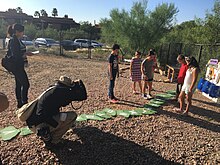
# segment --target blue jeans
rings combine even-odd
[[[113,71],[112,75],[113,79],[111,80],[110,81],[108,93],[108,95],[110,99],[114,99],[115,95],[114,97],[114,91],[115,81],[117,73],[117,71]]]

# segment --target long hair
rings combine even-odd
[[[24,26],[20,24],[16,23],[17,24],[10,25],[8,26],[7,31],[7,36],[9,37],[11,37],[17,32],[15,31],[22,32],[24,31]]]
[[[7,28],[7,37],[12,37],[12,36],[14,33],[12,26],[13,25],[9,25]]]
[[[198,64],[197,60],[192,56],[189,57],[188,56],[186,60],[189,61],[189,65],[188,63],[189,68],[194,67],[198,69],[200,72],[199,62]]]

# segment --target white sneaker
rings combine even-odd
[[[146,94],[142,94],[142,96],[144,99],[148,99],[147,95]]]
[[[152,99],[153,97],[151,95],[147,95],[147,99]]]

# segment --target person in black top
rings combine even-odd
[[[118,44],[114,44],[112,48],[112,51],[108,58],[109,65],[108,68],[108,72],[110,81],[108,93],[108,96],[110,100],[110,102],[115,103],[117,102],[117,100],[115,96],[114,95],[114,89],[116,76],[119,76],[119,70],[118,59],[118,55],[120,47]]]
[[[20,24],[14,24],[8,27],[8,34],[11,38],[9,41],[8,47],[7,56],[13,59],[14,68],[12,72],[13,73],[15,77],[15,81],[16,85],[15,90],[17,102],[17,108],[21,108],[20,107],[28,102],[28,90],[30,85],[29,82],[26,72],[24,68],[25,62],[27,62],[27,60],[26,56],[28,55],[32,55],[32,53],[28,52],[26,52],[26,47],[19,38],[23,37],[24,30],[24,26]]]
[[[65,76],[61,76],[57,83],[46,90],[40,97],[36,106],[31,115],[26,122],[29,128],[35,133],[42,138],[46,145],[53,145],[59,143],[62,137],[70,127],[72,127],[76,119],[77,115],[74,111],[66,112],[60,112],[60,108],[68,105],[73,101],[79,101],[86,100],[87,98],[86,90],[84,85],[81,81],[77,81],[73,84],[71,79]],[[47,129],[47,132],[43,131],[41,131]],[[46,136],[50,134],[50,137]]]

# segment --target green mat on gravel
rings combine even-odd
[[[127,110],[117,110],[116,113],[117,111],[117,115],[122,116],[126,118],[128,118],[130,116],[130,112]]]
[[[161,99],[154,99],[150,100],[150,103],[155,104],[161,105],[165,103],[165,101]]]
[[[107,114],[113,116],[114,118],[117,114],[117,112],[116,111],[109,108],[104,108],[102,111],[106,112]]]
[[[112,116],[108,114],[104,111],[95,111],[94,115],[95,113],[95,115],[100,117],[103,118],[108,119],[112,118]]]
[[[168,90],[167,93],[169,94],[176,95],[176,91],[174,90]]]
[[[143,112],[143,110],[129,110],[130,115],[133,116],[141,116]]]
[[[34,133],[27,127],[22,127],[24,128],[20,128],[20,134],[18,135],[24,136]]]
[[[10,140],[16,136],[20,133],[20,130],[15,128],[14,126],[9,126],[7,127],[6,127],[0,130],[0,138],[5,141]]]
[[[165,100],[170,99],[174,96],[174,95],[167,93],[163,94],[157,94],[156,97],[158,97],[162,99],[167,99]]]
[[[100,121],[105,119],[103,118],[102,118],[93,114],[81,114],[81,115],[77,117],[76,121],[80,121],[93,120],[99,120]]]
[[[86,114],[82,114],[78,116],[77,117],[76,121],[80,122],[81,121],[87,121],[87,119],[85,115]]]

